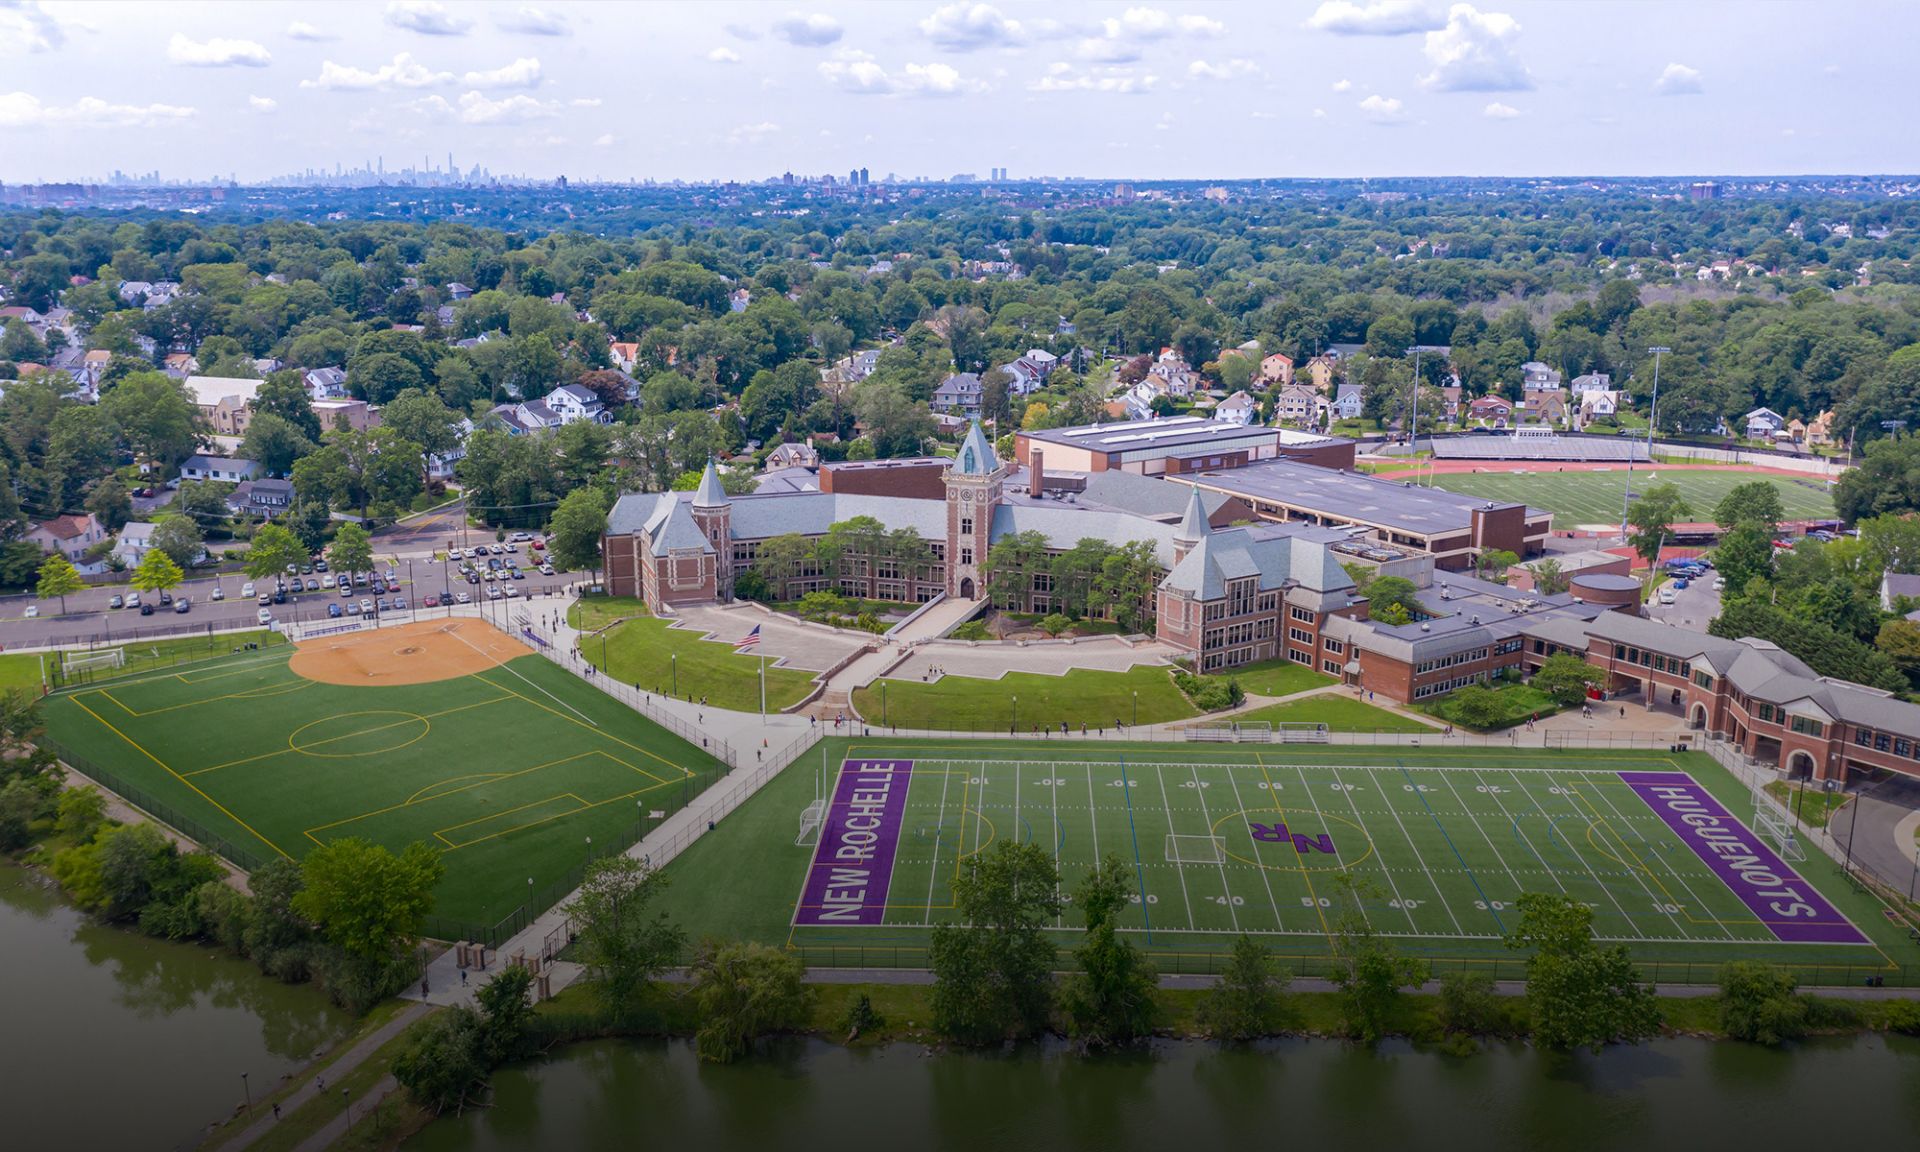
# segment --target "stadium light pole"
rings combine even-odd
[[[677,653],[670,653],[670,660],[672,675],[672,687],[673,695],[677,698],[678,694],[677,683]]]
[[[1652,462],[1652,444],[1657,415],[1657,403],[1661,357],[1672,350],[1667,346],[1654,346],[1647,349],[1655,358],[1653,393],[1650,408],[1647,447],[1650,465]],[[1626,473],[1627,481],[1623,496],[1621,530],[1621,538],[1624,544],[1628,536],[1629,512],[1632,489],[1634,460],[1629,450]]]
[[[1411,415],[1409,421],[1409,446],[1410,456],[1417,464],[1417,429],[1418,407],[1418,387],[1420,379],[1420,347],[1417,343],[1407,350],[1414,359],[1411,389]]]

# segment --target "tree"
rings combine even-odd
[[[1757,524],[1770,532],[1786,517],[1777,486],[1769,480],[1757,480],[1738,484],[1726,494],[1715,507],[1715,522],[1724,530],[1743,524]]]
[[[1874,440],[1866,443],[1862,460],[1840,476],[1833,493],[1837,512],[1844,519],[1856,522],[1869,517],[1920,511],[1920,436],[1908,435],[1897,438]]]
[[[495,1067],[522,1054],[534,1013],[529,994],[533,981],[533,973],[524,967],[506,966],[476,992],[475,1000],[480,1012],[482,1039],[482,1055],[488,1067]]]
[[[1486,730],[1501,726],[1506,720],[1506,710],[1498,693],[1481,684],[1469,684],[1458,689],[1447,698],[1445,710],[1462,724],[1472,728]]]
[[[138,372],[129,375],[102,398],[101,406],[119,427],[129,448],[167,473],[193,453],[201,442],[202,422],[199,410],[183,384],[159,372]]]
[[[1479,554],[1475,561],[1476,567],[1482,575],[1497,578],[1519,563],[1519,556],[1510,550],[1498,549],[1490,549]]]
[[[1877,651],[1889,659],[1908,679],[1910,683],[1920,683],[1920,623],[1897,617],[1886,620],[1879,629],[1874,644]]]
[[[1058,873],[1051,855],[1037,843],[1000,840],[986,852],[968,857],[952,887],[957,920],[934,926],[928,954],[935,981],[932,997],[935,1028],[948,1038],[964,1044],[992,1044],[1033,1034],[1046,1026],[1052,999],[1055,949],[1044,933],[1063,907],[1058,892]]]
[[[597,569],[600,565],[600,545],[607,528],[608,507],[604,493],[599,488],[578,488],[563,497],[554,512],[549,528],[547,546],[550,562],[559,570],[569,571]]]
[[[1731,1038],[1772,1046],[1800,1037],[1805,1032],[1809,1013],[1809,1001],[1796,993],[1797,981],[1791,972],[1772,964],[1756,961],[1733,961],[1722,966],[1719,975],[1719,1012],[1722,1031]]]
[[[616,1010],[630,1009],[649,982],[661,971],[677,961],[685,945],[684,934],[660,911],[649,916],[649,909],[668,881],[648,864],[623,854],[599,859],[590,864],[577,896],[564,909],[576,928],[576,947],[581,962],[592,973],[604,998]]]
[[[370,572],[375,568],[370,535],[362,525],[349,522],[340,524],[328,549],[328,556],[331,567],[343,573]]]
[[[64,789],[61,793],[56,808],[55,830],[62,836],[76,843],[88,841],[106,822],[106,801],[104,795],[94,786]]]
[[[253,417],[240,447],[241,456],[258,462],[267,473],[278,476],[288,474],[297,460],[315,449],[316,445],[294,424],[274,413],[258,413]]]
[[[197,563],[204,553],[204,537],[199,527],[190,516],[169,514],[156,521],[150,540],[152,548],[163,552],[183,569]]]
[[[1772,578],[1774,549],[1770,532],[1762,523],[1750,520],[1737,523],[1722,536],[1713,554],[1717,572],[1726,582],[1726,596],[1737,599],[1755,578]]]
[[[1833,629],[1748,596],[1736,601],[1723,603],[1721,614],[1708,624],[1708,633],[1727,639],[1753,637],[1773,643],[1806,663],[1819,675],[1846,680],[1897,693],[1906,690],[1906,678],[1887,657],[1850,636],[1837,633]]]
[[[85,582],[73,564],[62,554],[55,552],[48,555],[40,567],[35,596],[41,599],[58,598],[61,602],[61,613],[66,614],[65,596],[80,591],[86,587]]]
[[[348,837],[330,841],[308,853],[301,864],[302,889],[293,899],[292,908],[314,924],[324,939],[344,953],[364,992],[376,996],[384,992],[395,963],[404,957],[433,905],[435,890],[444,875],[445,865],[439,853],[421,842],[411,844],[399,854],[365,839]]]
[[[696,1051],[702,1060],[727,1063],[745,1056],[758,1036],[798,1028],[804,1023],[812,998],[812,989],[804,983],[805,967],[797,955],[754,942],[723,943],[711,940],[703,942],[690,968],[692,998],[699,1008],[700,1024],[695,1036]]]
[[[1589,682],[1593,676],[1593,669],[1577,656],[1565,653],[1548,656],[1531,680],[1532,685],[1553,698],[1555,702],[1563,707],[1569,707],[1586,698]]]
[[[1692,510],[1676,486],[1666,481],[1649,486],[1632,504],[1628,519],[1634,530],[1630,537],[1631,544],[1637,554],[1649,565],[1658,564],[1659,549],[1671,535],[1671,525],[1692,514]]]
[[[164,592],[176,586],[184,579],[183,571],[164,550],[155,547],[148,550],[133,573],[131,584],[142,592]]]
[[[1661,1016],[1651,986],[1642,984],[1625,946],[1599,947],[1592,934],[1593,909],[1561,894],[1527,893],[1519,897],[1520,924],[1506,938],[1507,948],[1533,951],[1527,962],[1528,998],[1535,1039],[1550,1049],[1563,1050],[1586,1046],[1596,1052],[1610,1042],[1637,1042],[1656,1034]]]
[[[1549,557],[1534,562],[1526,567],[1532,573],[1536,590],[1543,595],[1556,595],[1566,592],[1570,586],[1570,579],[1565,573],[1559,561]]]
[[[1277,1026],[1283,1007],[1283,994],[1291,978],[1290,973],[1280,967],[1269,949],[1244,933],[1236,938],[1218,983],[1205,994],[1198,1011],[1198,1019],[1208,1035],[1220,1040],[1245,1041],[1268,1034]]]
[[[1133,873],[1117,854],[1109,854],[1077,884],[1073,899],[1086,921],[1086,935],[1074,958],[1080,969],[1065,984],[1061,1000],[1072,1033],[1089,1045],[1127,1044],[1150,1032],[1156,1012],[1154,967],[1132,943],[1118,936],[1115,920],[1137,886]]]
[[[1483,971],[1454,971],[1443,974],[1440,981],[1439,1016],[1442,1027],[1449,1033],[1471,1035],[1486,1031],[1493,1026],[1496,1015],[1493,975]]]
[[[491,1066],[485,1058],[485,1034],[481,1017],[464,1004],[435,1013],[415,1023],[408,1031],[407,1046],[393,1059],[393,1078],[406,1088],[419,1105],[437,1115],[451,1109],[458,1113],[484,1097]]]
[[[261,526],[252,539],[245,563],[245,572],[251,578],[257,580],[270,577],[278,577],[292,566],[295,570],[310,558],[304,543],[290,531],[278,524],[269,523]]]
[[[1413,619],[1426,615],[1417,598],[1417,588],[1410,580],[1395,576],[1383,576],[1372,581],[1367,588],[1370,618],[1386,620],[1390,623],[1406,623]],[[1399,615],[1400,619],[1393,619],[1393,615]]]
[[[116,475],[108,474],[95,481],[91,486],[85,501],[85,508],[92,514],[111,532],[119,532],[132,519],[132,506],[130,494],[125,485]]]
[[[1380,899],[1380,892],[1368,881],[1342,872],[1335,878],[1341,909],[1332,927],[1331,943],[1334,956],[1333,980],[1340,993],[1343,1015],[1350,1033],[1370,1045],[1386,1034],[1389,1020],[1399,1001],[1401,987],[1422,985],[1428,976],[1425,962],[1399,955],[1389,940],[1376,934],[1364,914],[1363,899]]]

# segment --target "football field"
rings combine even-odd
[[[1504,501],[1520,501],[1554,513],[1556,528],[1570,529],[1582,524],[1618,525],[1627,478],[1626,467],[1559,472],[1549,463],[1522,470],[1494,472],[1435,472],[1430,479],[1433,486],[1471,496]],[[1671,483],[1679,489],[1692,511],[1686,519],[1710,522],[1715,506],[1737,485],[1762,479],[1774,484],[1789,519],[1823,519],[1835,516],[1833,502],[1825,486],[1816,479],[1728,469],[1686,469],[1639,465],[1633,471],[1633,490],[1643,492],[1656,483]]]
[[[928,927],[952,917],[952,882],[968,860],[1006,839],[1037,844],[1056,859],[1065,894],[1099,858],[1117,855],[1133,875],[1135,891],[1121,926],[1150,948],[1222,951],[1239,932],[1263,937],[1283,952],[1325,939],[1342,913],[1355,910],[1381,935],[1425,942],[1419,950],[1435,954],[1483,954],[1514,929],[1522,893],[1559,893],[1592,907],[1598,937],[1633,946],[1637,954],[1706,959],[1743,955],[1873,964],[1880,954],[1857,922],[1810,879],[1799,848],[1751,831],[1752,809],[1731,777],[1705,784],[1706,772],[1725,772],[1702,757],[1643,752],[1607,755],[1422,753],[1417,749],[1151,750],[1138,759],[1095,747],[1058,750],[1064,759],[1019,759],[1011,751],[961,759],[945,744],[935,758],[906,745],[857,754],[828,772],[822,825],[792,896],[789,940],[798,945],[916,943]],[[1078,928],[1070,902],[1055,927]]]

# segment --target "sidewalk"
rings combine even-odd
[[[290,1113],[318,1097],[323,1089],[318,1086],[330,1078],[338,1084],[374,1052],[428,1012],[428,1005],[414,1004],[404,1008],[382,1027],[365,1037],[280,1101],[283,1113]],[[272,1130],[279,1122],[269,1109],[224,1148],[223,1152],[240,1152]],[[315,1136],[300,1147],[325,1148],[332,1140],[314,1145]],[[382,1095],[392,1087],[390,1077],[383,1088],[374,1090]],[[342,1122],[340,1132],[346,1128]]]

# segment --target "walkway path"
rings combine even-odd
[[[289,1113],[320,1096],[326,1081],[340,1082],[377,1050],[431,1010],[427,1004],[412,1004],[403,1008],[387,1023],[363,1038],[280,1101],[283,1112]],[[224,1148],[222,1152],[240,1152],[274,1128],[278,1122],[269,1110]],[[300,1148],[314,1147],[325,1148],[331,1140],[315,1145],[311,1139]],[[389,1078],[385,1090],[392,1090]],[[346,1128],[342,1122],[340,1132]]]
[[[943,600],[891,634],[888,638],[896,643],[911,644],[943,637],[981,609],[984,601],[950,597]]]
[[[396,1090],[398,1085],[393,1075],[386,1075],[372,1088],[352,1103],[339,1115],[333,1118],[295,1147],[295,1152],[325,1152],[346,1135],[355,1122],[363,1122],[388,1094]]]

